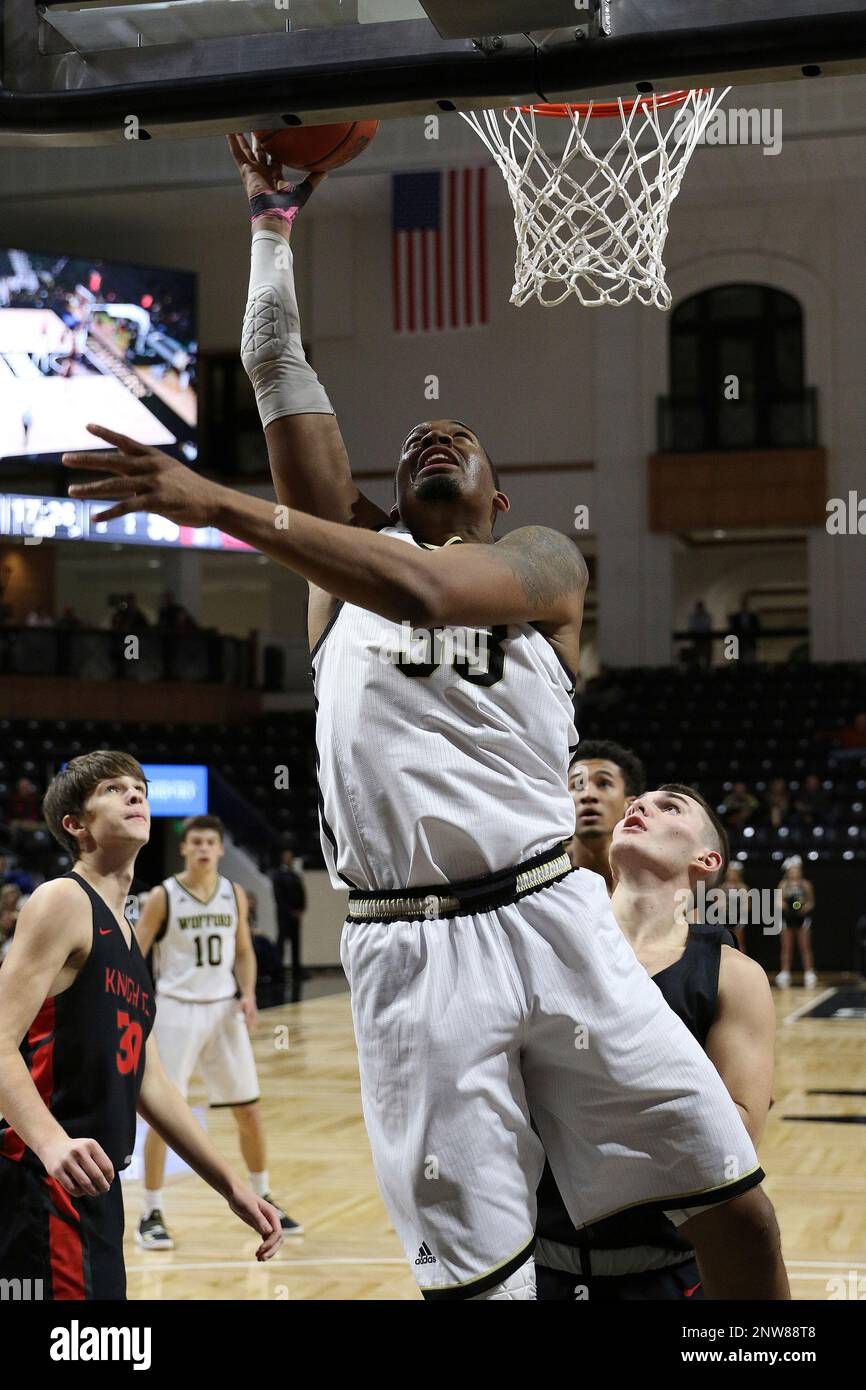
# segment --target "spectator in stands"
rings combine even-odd
[[[9,882],[0,887],[0,912],[18,912],[20,901],[23,896],[17,884],[13,882]]]
[[[18,886],[15,882],[4,883],[0,889],[0,911],[17,911],[22,894]]]
[[[736,940],[740,951],[746,954],[745,928],[748,921],[749,907],[748,887],[745,882],[742,865],[733,859],[728,865],[726,876],[721,885],[727,894],[726,924]]]
[[[11,945],[17,918],[17,914],[5,909],[0,909],[0,966]]]
[[[800,823],[809,829],[816,825],[825,824],[830,817],[830,803],[818,776],[813,773],[806,776],[800,789],[794,799],[794,809]]]
[[[175,631],[185,631],[194,630],[197,625],[187,609],[178,603],[173,592],[165,591],[159,611],[157,623],[159,627]]]
[[[858,712],[852,722],[839,731],[838,738],[839,745],[842,749],[851,750],[866,750],[866,712]]]
[[[749,789],[746,783],[742,781],[736,781],[722,804],[723,817],[727,825],[733,829],[739,829],[752,820],[759,805],[758,800]]]
[[[0,854],[0,886],[15,885],[22,896],[29,896],[34,890],[34,882],[30,874],[24,870],[14,865],[10,857],[5,854]]]
[[[776,830],[781,826],[789,824],[791,816],[791,797],[787,783],[784,778],[778,777],[771,780],[767,792],[766,801],[769,824]]]
[[[712,633],[713,622],[712,618],[702,599],[698,599],[689,617],[688,624],[689,631],[694,635],[694,640],[692,652],[696,664],[706,667],[710,666],[712,654]]]
[[[739,650],[740,660],[747,662],[752,662],[756,659],[757,649],[757,641],[760,631],[760,621],[757,615],[750,610],[748,594],[742,596],[740,609],[729,616],[730,632],[739,639]]]
[[[174,593],[165,590],[158,613],[157,624],[160,628],[172,629],[177,628],[183,609],[176,601]]]
[[[82,627],[82,622],[75,612],[71,605],[66,605],[63,610],[57,626],[64,629],[77,629]]]
[[[292,1002],[297,1002],[300,997],[300,982],[308,977],[301,969],[301,935],[303,915],[307,905],[305,888],[302,880],[294,866],[294,854],[292,848],[287,847],[282,850],[280,865],[271,874],[277,911],[279,937],[278,946],[281,963],[284,959],[284,948],[287,938],[291,945],[292,963]]]
[[[783,863],[783,877],[778,886],[781,904],[782,923],[781,942],[781,968],[775,979],[775,984],[782,989],[790,986],[794,936],[797,938],[799,952],[804,974],[803,981],[805,988],[812,988],[817,984],[811,942],[812,913],[815,905],[814,885],[804,878],[802,870],[803,861],[799,855],[793,855]]]
[[[26,777],[21,777],[16,781],[14,794],[10,797],[8,810],[12,830],[25,829],[34,829],[43,824],[36,785]]]
[[[14,932],[22,896],[16,884],[9,883],[0,888],[0,963],[8,951]]]
[[[112,618],[111,625],[114,630],[123,634],[138,633],[150,628],[150,622],[139,606],[136,595],[128,592],[118,606]]]

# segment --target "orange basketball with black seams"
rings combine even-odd
[[[351,162],[363,152],[377,133],[380,123],[376,120],[360,120],[333,124],[254,132],[259,147],[281,164],[293,169],[315,172],[329,172]]]

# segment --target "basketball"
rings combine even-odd
[[[351,162],[364,151],[377,133],[379,122],[375,120],[360,120],[333,124],[254,132],[259,147],[283,165],[290,168],[312,172],[329,172]]]

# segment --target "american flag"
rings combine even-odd
[[[486,168],[392,175],[392,269],[394,330],[399,333],[420,333],[476,327],[487,323],[486,194]]]

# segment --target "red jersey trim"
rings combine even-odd
[[[48,1199],[56,1211],[49,1211],[48,1222],[50,1263],[52,1282],[52,1299],[57,1300],[85,1300],[84,1256],[80,1225],[81,1219],[69,1195],[56,1179],[46,1176],[44,1182]]]
[[[28,1067],[31,1077],[44,1104],[50,1111],[54,1095],[54,1075],[53,1068],[54,1046],[54,1034],[56,1018],[55,1001],[49,997],[44,1002],[26,1035],[25,1045],[30,1053]],[[26,1146],[18,1134],[10,1127],[0,1133],[0,1154],[12,1161],[22,1161]]]

